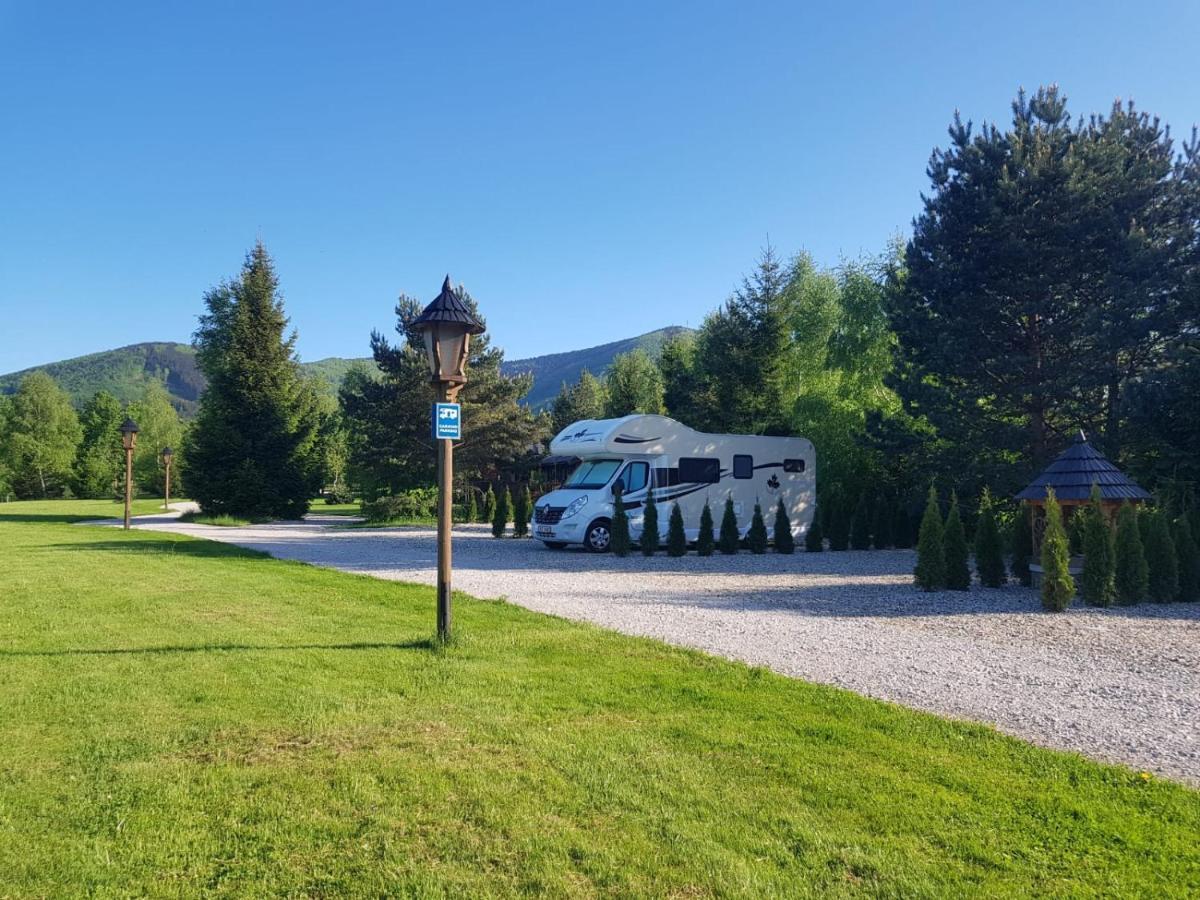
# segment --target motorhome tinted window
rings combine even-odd
[[[801,473],[805,471],[806,467],[806,463],[804,459],[785,459],[783,465],[784,471],[791,473]]]
[[[647,463],[643,462],[633,462],[628,465],[622,477],[626,483],[626,492],[632,492],[641,490],[645,488],[648,480],[648,476],[649,468]]]
[[[720,479],[720,460],[713,458],[679,458],[678,463],[678,483],[718,483]]]
[[[621,460],[590,460],[583,462],[574,470],[563,486],[578,489],[597,489],[605,486],[621,464]]]
[[[750,455],[735,455],[733,458],[733,477],[736,479],[748,479],[753,477],[753,457]]]

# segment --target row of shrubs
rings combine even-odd
[[[707,500],[701,512],[698,537],[695,546],[698,556],[711,556],[717,551],[727,555],[737,554],[743,545],[754,554],[765,554],[772,541],[767,529],[761,505],[756,503],[747,536],[742,539],[732,498],[726,498],[719,532],[715,532],[712,512]],[[665,547],[668,556],[679,557],[686,555],[689,547],[682,512],[677,502],[672,504],[665,543],[660,532],[657,506],[652,497],[648,497],[644,508],[643,528],[636,547],[644,556],[651,556]],[[613,516],[611,549],[618,556],[627,556],[636,546],[630,536],[628,518],[624,509],[618,503]],[[777,553],[794,554],[795,544],[787,512],[781,499],[776,507],[773,531],[773,546]]]

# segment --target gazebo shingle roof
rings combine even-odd
[[[1088,500],[1093,482],[1098,486],[1103,500],[1114,502],[1129,500],[1150,500],[1151,495],[1118,469],[1087,441],[1086,435],[1081,429],[1071,445],[1061,454],[1032,482],[1015,497],[1019,500],[1045,501],[1048,487],[1052,487],[1058,500]]]

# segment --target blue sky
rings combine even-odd
[[[206,288],[237,271],[246,249],[260,236],[276,259],[303,359],[364,355],[371,328],[391,328],[393,300],[401,290],[431,300],[447,271],[476,295],[496,339],[513,358],[588,346],[672,324],[696,324],[727,296],[768,239],[786,255],[805,248],[824,264],[879,250],[918,212],[926,162],[956,107],[973,120],[1004,118],[1017,87],[1059,82],[1076,114],[1106,109],[1115,97],[1132,97],[1183,136],[1200,117],[1200,85],[1194,70],[1200,15],[1198,3],[724,3],[480,4],[0,2],[0,372],[144,340],[188,340]]]

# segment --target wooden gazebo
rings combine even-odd
[[[1062,453],[1032,482],[1014,497],[1018,500],[1028,502],[1032,516],[1033,548],[1035,558],[1040,550],[1045,524],[1044,510],[1048,488],[1052,488],[1056,498],[1063,509],[1064,521],[1068,521],[1080,508],[1088,503],[1093,483],[1099,488],[1102,504],[1110,519],[1124,502],[1141,503],[1151,500],[1151,495],[1109,461],[1101,452],[1091,445],[1081,429],[1071,445]]]

